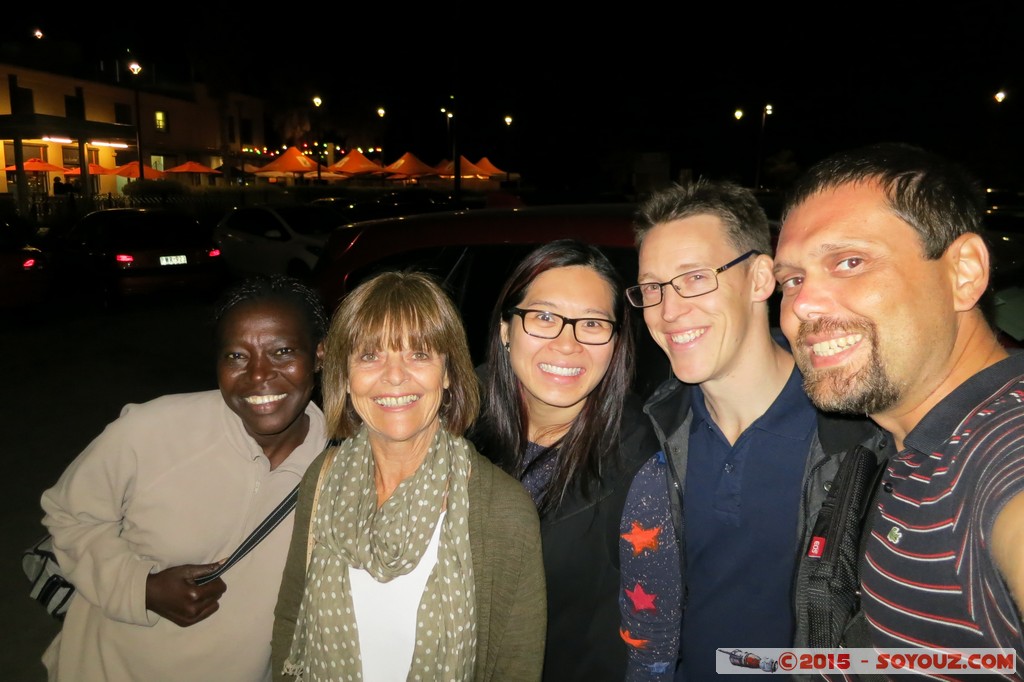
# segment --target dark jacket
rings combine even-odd
[[[577,487],[558,508],[541,516],[542,547],[548,593],[548,628],[543,679],[550,681],[622,681],[626,667],[626,647],[619,634],[621,619],[618,600],[620,585],[619,556],[619,534],[624,505],[634,474],[660,447],[640,409],[639,401],[627,401],[622,422],[619,453],[610,453],[603,463],[604,478],[588,500]]]
[[[800,563],[807,553],[814,524],[842,460],[854,447],[861,446],[873,452],[879,464],[884,462],[893,449],[890,435],[867,418],[818,412],[817,430],[808,455],[802,486],[797,537],[798,566],[794,592],[796,621],[795,647],[806,647],[808,624],[804,566]],[[667,457],[671,489],[677,493],[673,497],[673,515],[680,547],[685,547],[685,520],[682,516],[681,494],[684,490],[692,393],[691,387],[673,378],[663,383],[652,395],[643,408],[648,416]],[[685,562],[681,562],[681,571],[685,585]]]
[[[579,486],[571,488],[560,506],[540,516],[543,557],[548,599],[548,616],[543,679],[552,682],[622,682],[626,668],[626,649],[619,633],[621,619],[618,600],[620,585],[619,556],[619,534],[624,505],[634,474],[660,447],[642,411],[639,399],[629,396],[624,410],[618,452],[607,452],[601,463],[602,479],[586,496]]]

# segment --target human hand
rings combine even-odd
[[[207,618],[219,609],[219,599],[226,590],[226,585],[220,577],[200,586],[195,584],[195,579],[211,572],[220,566],[220,562],[202,565],[183,565],[173,567],[148,575],[146,589],[146,608],[182,627],[187,627]]]

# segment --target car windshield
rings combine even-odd
[[[275,209],[285,222],[297,232],[308,235],[315,234],[328,234],[338,226],[340,221],[337,214],[331,209],[321,206],[301,205],[303,206],[290,206],[276,207]]]

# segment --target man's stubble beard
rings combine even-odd
[[[898,403],[902,396],[901,387],[887,374],[880,351],[876,324],[866,319],[843,323],[827,317],[813,322],[801,322],[796,344],[800,349],[794,356],[804,379],[803,383],[805,391],[815,405],[823,411],[868,415],[881,413]],[[846,366],[816,369],[811,364],[812,351],[804,340],[809,335],[836,332],[845,334],[858,333],[864,335],[860,343],[870,343],[871,351],[868,362],[859,369],[853,370]]]

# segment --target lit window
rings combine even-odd
[[[167,120],[166,113],[162,111],[156,111],[154,114],[154,119],[155,129],[160,132],[167,132]]]

